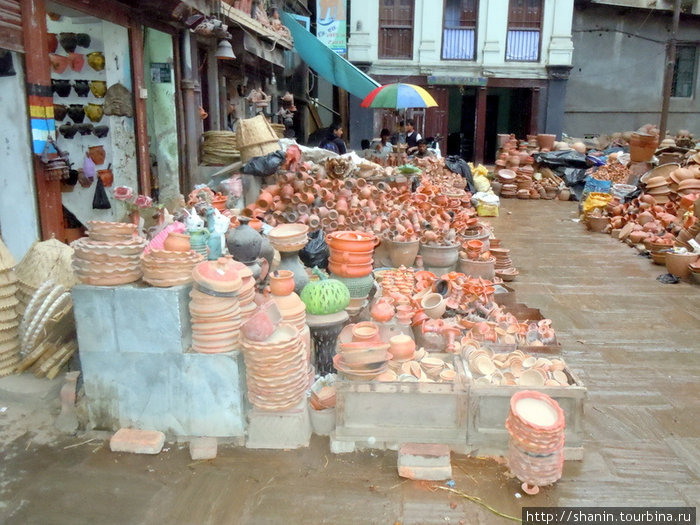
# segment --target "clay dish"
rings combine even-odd
[[[494,363],[489,358],[485,356],[481,356],[475,360],[474,365],[475,371],[483,375],[489,375],[493,374],[496,370]]]
[[[519,384],[522,386],[535,387],[540,386],[544,386],[545,378],[536,370],[526,370],[522,372],[519,378]]]
[[[552,376],[556,381],[562,385],[568,385],[568,377],[565,372],[564,372],[560,370],[553,370],[555,371],[551,372]]]

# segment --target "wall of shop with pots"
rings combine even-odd
[[[57,47],[50,56],[52,65],[51,71],[58,145],[60,149],[69,153],[73,169],[82,170],[86,167],[86,155],[90,154],[95,164],[95,179],[89,180],[83,175],[74,186],[63,185],[63,205],[84,224],[90,220],[121,220],[125,214],[124,206],[113,198],[112,188],[123,185],[137,187],[136,145],[133,116],[109,116],[104,114],[105,91],[118,82],[133,94],[129,41],[127,28],[82,13],[57,10],[59,14],[53,14],[47,18],[50,47],[52,40]],[[97,177],[101,177],[111,205],[111,209],[93,209]],[[129,103],[133,115],[133,98]]]
[[[0,76],[0,143],[0,184],[0,233],[5,243],[15,258],[20,260],[39,236],[38,217],[34,186],[34,175],[32,163],[33,156],[28,126],[17,124],[27,122],[28,108],[24,84],[25,80],[22,55],[11,51],[14,75]]]

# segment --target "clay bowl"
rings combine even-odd
[[[361,322],[356,324],[355,324],[352,330],[353,342],[380,342],[381,340],[379,333],[378,326],[372,322]]]
[[[432,319],[440,319],[445,312],[447,305],[444,297],[438,293],[429,293],[421,299],[421,306],[426,314]]]
[[[679,278],[686,279],[690,278],[690,270],[689,265],[695,263],[700,256],[696,254],[690,253],[680,254],[682,253],[667,252],[665,255],[665,264],[668,272]]]
[[[409,335],[401,334],[390,338],[389,342],[390,346],[390,351],[394,359],[400,361],[410,359],[415,355],[416,343]]]

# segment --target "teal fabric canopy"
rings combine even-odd
[[[294,47],[304,61],[319,75],[334,85],[344,89],[353,95],[363,99],[374,89],[381,85],[370,77],[332,50],[308,31],[298,22],[286,12],[281,12],[281,18],[283,23],[291,32],[294,42]]]

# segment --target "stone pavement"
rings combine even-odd
[[[534,497],[519,495],[519,483],[508,475],[506,467],[492,459],[452,455],[455,489],[480,498],[504,513],[519,516],[522,506],[570,505],[605,505],[700,506],[700,286],[688,284],[664,285],[654,279],[666,270],[637,255],[636,251],[606,235],[587,233],[582,225],[571,221],[576,215],[576,203],[505,200],[499,218],[490,219],[521,273],[513,285],[520,301],[537,308],[553,320],[563,346],[564,358],[589,388],[585,419],[585,454],[582,462],[567,462],[561,481]],[[290,451],[251,450],[221,443],[214,461],[191,461],[186,443],[168,443],[157,457],[110,453],[105,435],[89,433],[37,445],[29,428],[3,449],[0,473],[0,524],[197,524],[429,524],[490,524],[512,523],[445,489],[445,484],[404,480],[398,477],[396,451],[365,451],[336,456],[330,454],[327,438],[314,437],[309,448]],[[22,410],[21,396],[6,396],[0,379],[0,404],[13,413]],[[9,424],[17,425],[19,420],[0,414],[0,436]]]

